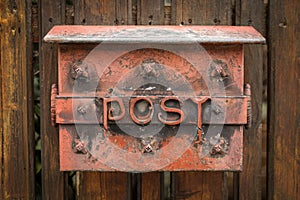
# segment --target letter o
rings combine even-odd
[[[137,124],[139,125],[143,125],[148,124],[152,120],[154,112],[154,109],[152,101],[149,98],[145,97],[137,97],[135,98],[130,100],[130,107],[129,111],[131,119]],[[140,101],[145,101],[150,105],[149,107],[149,111],[147,115],[143,116],[136,116],[135,112],[134,111],[136,103]]]

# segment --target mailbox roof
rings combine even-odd
[[[44,38],[44,41],[55,43],[98,43],[102,42],[133,43],[191,43],[193,42],[204,43],[265,43],[265,38],[252,27],[248,26],[76,26],[78,25],[72,26],[69,25],[65,26],[54,26]]]

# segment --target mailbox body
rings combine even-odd
[[[53,86],[51,97],[53,123],[59,125],[60,157],[60,170],[135,171],[141,172],[158,170],[167,171],[198,170],[214,170],[238,171],[242,169],[243,147],[243,126],[251,123],[251,97],[249,85],[244,86],[244,59],[243,44],[248,43],[264,43],[264,38],[251,27],[201,27],[197,26],[181,27],[147,27],[57,26],[52,29],[43,40],[58,43],[58,87]]]

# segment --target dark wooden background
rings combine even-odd
[[[300,0],[139,0],[42,0],[38,1],[26,0],[1,0],[0,5],[0,54],[0,114],[0,199],[35,199],[36,186],[34,161],[35,157],[33,106],[33,66],[32,61],[34,45],[39,45],[38,52],[40,68],[41,100],[42,182],[42,199],[196,199],[279,199],[300,199],[300,46],[299,38],[300,32]],[[223,25],[252,25],[267,38],[267,45],[247,45],[245,54],[246,80],[252,85],[253,109],[253,127],[245,132],[244,147],[244,168],[241,173],[221,172],[187,172],[161,173],[155,172],[143,174],[116,173],[78,172],[70,180],[70,174],[59,172],[58,131],[50,125],[50,84],[57,82],[57,46],[42,42],[42,39],[51,27],[59,24],[106,25]],[[267,82],[267,102],[268,108],[267,135],[263,134],[262,112],[263,96],[266,92],[263,86],[263,80]]]

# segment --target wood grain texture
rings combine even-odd
[[[128,4],[128,0],[114,0],[116,1],[115,4],[115,24],[118,25],[128,25],[130,21],[128,15],[131,10],[131,4]]]
[[[77,199],[110,199],[114,200],[125,199],[131,199],[131,176],[126,173],[122,173],[118,172],[114,173],[94,172],[78,172],[76,185],[77,185]],[[95,25],[121,25],[128,24],[129,19],[128,17],[128,13],[131,9],[129,7],[128,2],[132,2],[125,0],[101,0],[97,1],[87,0],[79,0],[74,2],[74,24]]]
[[[268,92],[269,96],[268,119],[269,120],[268,129],[268,199],[272,200],[287,199],[299,199],[300,195],[300,173],[300,153],[299,149],[300,141],[300,78],[300,43],[299,39],[300,31],[300,22],[299,17],[300,1],[296,0],[290,1],[283,0],[279,1],[270,1],[269,8],[269,29],[268,33],[269,41],[269,83]]]
[[[132,9],[131,0],[101,0],[97,1],[85,0],[74,1],[74,24],[81,25],[125,25],[129,24],[132,20],[132,13],[130,13]]]
[[[31,22],[31,1],[14,1],[4,0],[0,2],[1,14],[0,21],[1,25],[0,46],[0,51],[1,55],[0,62],[0,113],[0,161],[1,168],[0,173],[1,182],[0,185],[0,199],[35,199],[34,184],[34,143],[33,120],[33,106],[32,95],[33,91],[31,51],[32,51]]]
[[[137,0],[137,24],[140,25],[163,25],[164,23],[164,0],[154,0],[150,1],[146,0]]]
[[[162,25],[165,23],[164,14],[164,0],[155,0],[151,1],[145,0],[137,0],[137,25]],[[152,172],[150,173],[144,173],[139,175],[140,179],[135,179],[136,183],[139,187],[137,188],[137,192],[140,199],[152,199],[154,200],[163,198],[163,190],[164,182],[162,177],[164,172]]]
[[[173,174],[172,179],[176,179],[172,181],[173,185],[172,186],[172,192],[171,199],[197,200],[201,199],[205,200],[220,199],[227,199],[228,194],[227,193],[227,188],[226,177],[225,173],[221,172],[177,172]]]
[[[113,172],[106,173],[90,172],[83,173],[79,173],[78,179],[79,184],[77,190],[77,199],[91,199],[95,200],[97,199],[101,200],[103,199],[112,200],[129,199],[128,194],[130,188],[124,187],[124,185],[129,185],[127,181],[129,180],[129,173]]]
[[[239,199],[261,199],[261,191],[262,181],[261,177],[262,169],[261,171],[262,153],[262,126],[261,122],[262,96],[263,82],[262,84],[263,66],[263,53],[261,45],[246,45],[245,48],[245,82],[250,83],[251,87],[252,119],[252,127],[244,132],[244,150],[243,165],[243,169],[239,176]]]
[[[65,23],[65,0],[59,1],[39,1],[39,11],[40,19],[39,23],[40,27],[40,48],[39,46],[41,77],[40,75],[41,93],[41,110],[40,108],[41,122],[42,160],[42,191],[43,199],[68,199],[68,193],[67,174],[63,173],[59,171],[59,147],[58,132],[57,128],[51,126],[50,111],[50,98],[51,84],[57,83],[57,48],[51,44],[43,43],[42,39],[51,28],[55,25]]]
[[[228,192],[227,177],[225,173],[221,172],[174,172],[172,175],[172,188],[171,195],[173,199],[228,199]],[[172,0],[172,11],[171,24],[177,25],[181,24],[186,25],[232,25],[232,8],[231,1],[227,0],[218,1],[218,0],[209,1],[187,0]]]
[[[74,1],[74,10],[75,8],[74,17],[74,23],[76,24],[91,25],[116,25],[116,16],[117,18],[116,11],[117,13],[116,4],[116,0],[101,0],[97,1],[85,0],[77,0],[79,1]],[[122,8],[124,9],[119,9],[119,11],[123,11],[127,13],[126,10],[127,10],[127,6],[126,6]],[[120,16],[125,13],[119,13],[118,15]],[[125,20],[125,15],[124,18]]]
[[[246,45],[244,50],[245,62],[245,83],[250,83],[252,95],[251,102],[252,100],[252,127],[244,132],[244,147],[243,170],[239,175],[239,179],[238,183],[239,187],[238,191],[239,199],[262,199],[262,181],[261,177],[262,173],[262,122],[261,124],[262,114],[263,76],[263,49],[261,45]],[[263,1],[236,1],[236,10],[235,25],[254,26],[261,34],[266,35],[266,27],[265,6]]]
[[[264,2],[265,1],[256,0],[252,1],[248,0],[239,0],[235,1],[235,25],[251,26],[255,27],[262,35],[266,36],[267,24],[266,26],[267,15],[266,6]]]
[[[147,173],[143,173],[141,177],[141,199],[144,200],[156,200],[163,199],[163,193],[164,195],[163,188],[163,173],[154,172],[151,172]]]
[[[190,0],[172,0],[172,17],[171,23],[178,25],[180,24],[185,25],[193,25],[191,24],[198,25],[232,25],[232,8],[230,0],[212,0],[208,1]]]

